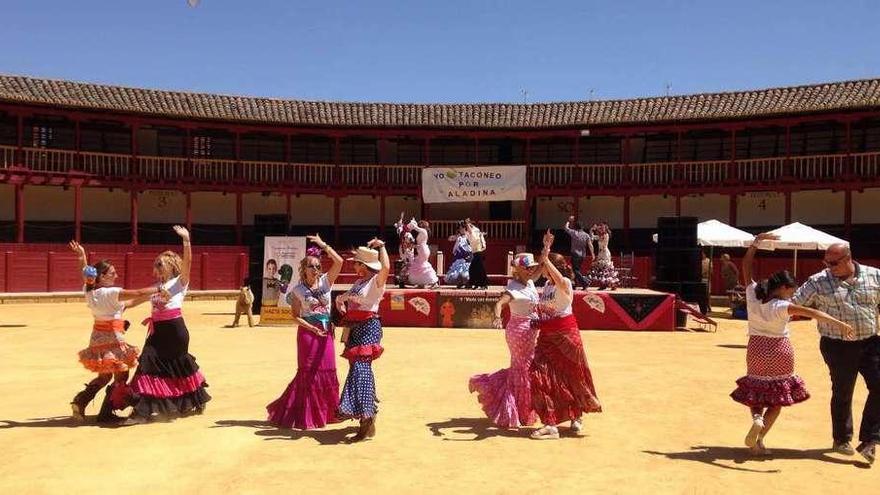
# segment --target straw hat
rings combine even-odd
[[[528,268],[538,266],[538,264],[535,260],[533,254],[529,253],[520,253],[515,256],[511,262],[511,266],[517,267]]]
[[[359,247],[353,252],[354,256],[353,258],[348,258],[349,261],[359,262],[372,269],[377,271],[381,269],[381,264],[378,259],[378,251],[376,250],[361,246]]]

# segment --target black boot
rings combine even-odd
[[[86,384],[86,388],[77,394],[71,402],[72,416],[76,421],[84,421],[85,417],[85,410],[87,406],[94,398],[104,384],[93,382]]]
[[[108,385],[105,390],[105,396],[98,414],[96,421],[99,423],[116,423],[122,420],[113,413],[112,393],[115,385]]]

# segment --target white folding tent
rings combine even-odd
[[[763,241],[757,246],[761,249],[772,250],[779,249],[794,250],[794,265],[793,274],[796,278],[797,272],[797,256],[798,250],[824,250],[833,244],[847,244],[848,246],[849,242],[804,224],[796,222],[776,229],[770,232],[780,237],[778,240],[769,240]]]

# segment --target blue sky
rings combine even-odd
[[[591,99],[610,99],[662,95],[670,84],[672,94],[722,91],[880,77],[879,1],[645,1],[403,0],[204,0],[194,9],[183,0],[4,0],[0,6],[0,72],[141,87],[317,100],[415,102],[523,102],[523,88],[528,102]]]

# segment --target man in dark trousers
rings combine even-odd
[[[579,284],[586,290],[589,284],[589,282],[581,272],[581,268],[588,250],[592,261],[595,257],[591,237],[576,220],[574,216],[569,216],[568,221],[564,224],[564,229],[570,237],[571,247],[570,247],[572,267],[575,279],[573,282],[575,289]]]
[[[845,340],[837,330],[827,323],[818,322],[818,329],[821,335],[820,351],[829,369],[832,383],[831,411],[833,431],[834,451],[846,455],[852,455],[857,451],[870,463],[874,462],[876,445],[880,440],[880,336],[878,332],[878,306],[880,302],[880,269],[860,264],[853,260],[849,246],[845,244],[834,244],[827,249],[824,258],[825,270],[810,277],[797,291],[792,299],[793,303],[816,308],[851,325],[855,331],[855,340]],[[853,435],[852,398],[855,385],[859,374],[863,376],[868,389],[868,395],[862,416],[859,438],[860,443],[854,451],[850,443]]]

